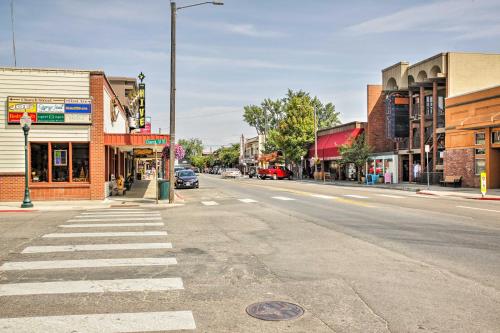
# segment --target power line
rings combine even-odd
[[[15,41],[14,22],[14,0],[11,0],[11,19],[12,37],[13,54],[14,62],[14,67],[17,67],[16,48],[15,45]]]

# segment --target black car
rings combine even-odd
[[[197,176],[194,172],[193,170],[185,169],[186,170],[181,170],[176,173],[175,186],[175,188],[199,188],[199,181]]]

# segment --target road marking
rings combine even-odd
[[[57,227],[66,228],[80,228],[99,227],[125,227],[146,226],[164,226],[164,223],[160,222],[154,223],[135,223],[131,222],[133,223],[108,223],[86,224],[78,224],[60,225]]]
[[[271,198],[284,201],[291,201],[295,200],[295,199],[287,197],[280,196],[276,196]]]
[[[490,209],[480,208],[464,206],[456,206],[457,208],[461,208],[474,210],[478,210],[492,212],[500,213],[500,210],[496,210]]]
[[[393,195],[381,194],[377,194],[378,196],[392,198],[394,198],[401,199],[405,197]]]
[[[251,199],[237,199],[240,201],[244,203],[257,203],[258,201]]]
[[[156,217],[161,217],[161,215],[157,213],[152,213],[144,214],[146,213],[136,214],[127,213],[125,214],[87,214],[74,217],[77,218],[100,218],[98,217],[106,218],[111,217],[109,218],[122,217],[136,217],[140,218],[145,216],[146,215],[149,217],[153,216]]]
[[[138,218],[131,217],[131,218],[127,217],[115,218],[88,218],[84,217],[86,218],[71,219],[66,222],[84,222],[84,221],[89,222],[93,222],[114,221],[145,221],[160,220],[163,218],[159,217]]]
[[[119,258],[117,259],[93,259],[71,260],[39,261],[7,262],[0,266],[0,270],[4,271],[19,270],[57,269],[82,268],[118,267],[133,266],[165,266],[178,264],[175,258]]]
[[[217,202],[213,201],[202,201],[202,204],[206,206],[213,206],[220,205]]]
[[[357,195],[352,194],[348,194],[343,196],[348,197],[362,199],[366,199],[369,197]]]
[[[311,196],[324,199],[338,199],[338,197],[326,195],[318,194],[311,194]]]
[[[59,316],[33,317],[7,318],[0,319],[0,326],[3,332],[30,333],[35,332],[67,333],[68,332],[96,332],[103,333],[122,332],[126,333],[135,332],[151,332],[175,330],[193,330],[197,328],[191,311],[169,311],[167,312],[116,313],[106,314],[91,314]]]
[[[179,290],[184,289],[182,279],[178,278],[147,278],[143,279],[127,279],[105,280],[60,281],[50,282],[22,283],[0,284],[0,296],[36,295],[45,294],[92,293],[117,292],[133,292],[156,291]]]
[[[67,238],[88,237],[123,237],[146,236],[166,236],[168,232],[164,231],[144,231],[142,232],[103,232],[81,233],[55,233],[43,235],[42,238]]]
[[[148,210],[141,208],[106,208],[104,209],[89,209],[85,211],[88,212],[100,212],[119,211],[126,211],[130,212],[133,211],[144,212],[148,212]]]
[[[168,249],[172,248],[172,243],[124,243],[122,244],[95,244],[73,245],[51,246],[30,246],[24,249],[21,253],[41,253],[64,252],[89,251],[97,251],[120,250],[136,250],[159,249]]]

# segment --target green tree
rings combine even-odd
[[[201,156],[203,151],[203,144],[201,139],[195,138],[192,138],[188,139],[181,139],[179,140],[179,144],[184,148],[185,152],[185,156],[183,157],[190,161],[191,161],[194,156]]]
[[[255,128],[257,132],[257,134],[264,134],[265,130],[265,117],[264,112],[261,107],[260,107],[256,105],[247,105],[249,106],[244,106],[244,112],[243,117],[245,121],[250,126]]]
[[[351,139],[349,143],[341,146],[339,150],[342,158],[342,163],[351,163],[355,164],[357,170],[357,174],[358,182],[362,181],[361,180],[361,172],[366,163],[369,159],[370,155],[372,151],[371,147],[366,143],[364,132],[354,139]]]
[[[240,150],[240,145],[238,144],[233,144],[228,147],[223,147],[219,149],[216,151],[217,159],[223,166],[228,167],[232,167],[236,166],[239,162]]]
[[[208,160],[206,156],[198,155],[191,157],[191,164],[196,167],[202,170],[207,166]]]

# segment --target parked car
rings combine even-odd
[[[269,168],[265,169],[259,169],[258,173],[259,177],[259,178],[263,179],[270,178],[275,180],[278,179],[284,179],[286,178],[290,180],[293,179],[293,172],[283,166],[270,166]]]
[[[222,173],[222,178],[236,178],[241,177],[241,173],[239,169],[233,168],[227,168],[229,169],[225,169]]]
[[[198,177],[193,171],[188,169],[177,171],[175,179],[175,185],[174,183],[175,188],[199,188],[199,182]]]
[[[217,170],[217,174],[219,175],[223,175],[221,174],[223,173],[225,169],[224,168],[220,168]]]

